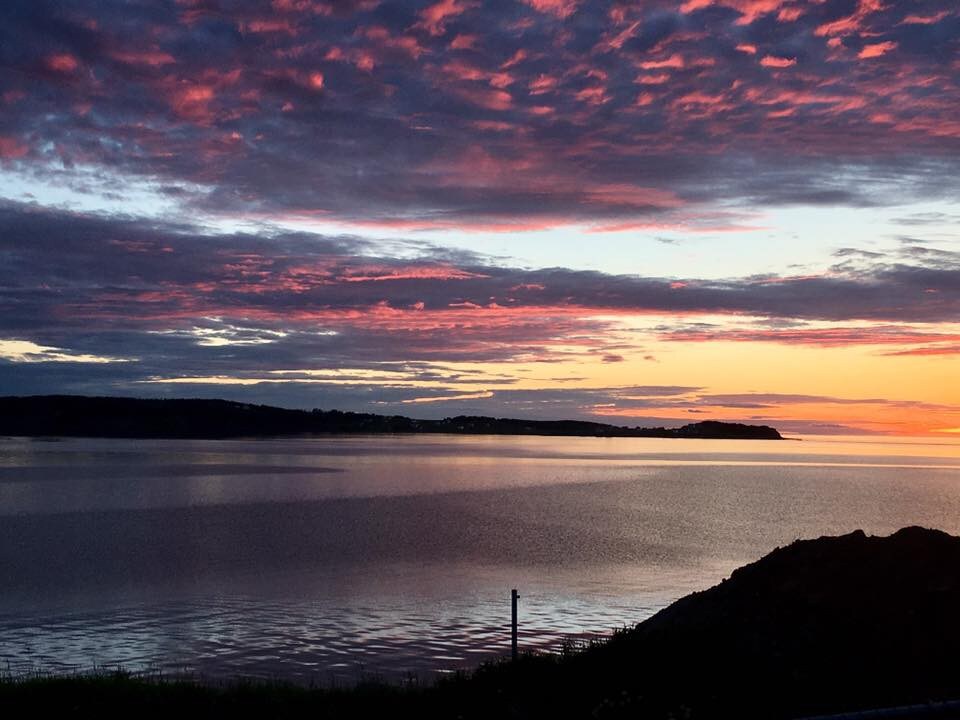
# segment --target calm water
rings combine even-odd
[[[521,592],[521,644],[555,650],[563,639],[603,632],[642,620],[682,595],[716,584],[733,569],[795,539],[862,529],[880,535],[914,523],[960,533],[960,439],[805,438],[803,442],[444,436],[354,437],[251,441],[0,440],[0,672],[66,671],[119,664],[129,669],[197,673],[211,679],[242,676],[277,677],[302,682],[349,682],[370,674],[391,678],[452,671],[509,652],[509,589]]]

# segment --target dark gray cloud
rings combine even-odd
[[[342,219],[420,224],[425,227],[682,217],[684,208],[722,201],[754,206],[783,204],[873,206],[915,198],[956,197],[960,140],[956,70],[960,16],[949,0],[922,3],[896,1],[863,13],[845,0],[808,4],[781,3],[769,12],[744,13],[722,0],[685,13],[674,3],[575,3],[563,19],[520,2],[477,3],[445,16],[433,3],[253,2],[60,3],[49,0],[8,0],[0,11],[0,155],[6,163],[51,179],[65,168],[84,167],[160,182],[185,204],[214,212],[265,214],[302,211]],[[87,191],[120,197],[124,188],[87,187]]]
[[[382,374],[366,381],[384,386],[415,383],[490,388],[512,384],[518,376],[469,375],[443,364],[456,361],[550,363],[577,357],[617,360],[631,353],[655,359],[642,347],[643,338],[680,341],[732,340],[830,345],[873,344],[938,348],[955,345],[958,338],[926,323],[954,322],[960,315],[960,256],[946,251],[914,252],[911,245],[894,258],[845,250],[840,256],[858,261],[848,272],[801,278],[769,276],[710,280],[645,277],[556,268],[534,269],[512,267],[473,253],[453,253],[413,244],[408,258],[397,257],[393,240],[384,253],[376,241],[301,233],[215,234],[185,225],[75,214],[10,203],[0,205],[0,259],[6,271],[0,281],[0,338],[56,349],[35,352],[31,362],[6,361],[0,371],[4,389],[89,390],[156,379],[222,376],[252,382],[264,379],[309,380],[309,375],[270,376],[271,371],[317,369],[347,372],[334,380],[346,386],[364,379],[350,374],[363,370]],[[681,316],[674,324],[637,332],[618,320],[653,313]],[[756,319],[724,326],[690,318],[698,314],[727,314]],[[690,388],[634,388],[633,397],[659,397]],[[100,364],[70,361],[77,355],[129,360]],[[813,320],[841,323],[827,328],[812,326]],[[860,320],[881,321],[866,327],[855,323]]]

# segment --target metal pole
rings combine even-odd
[[[512,643],[511,647],[512,651],[511,656],[514,661],[518,658],[518,601],[519,597],[517,589],[513,589],[511,592],[512,618],[512,623],[511,628],[512,632],[511,637]]]

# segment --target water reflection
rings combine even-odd
[[[424,437],[350,438],[273,441],[0,441],[0,661],[14,670],[88,668],[97,664],[197,672],[213,677],[250,675],[319,682],[356,679],[364,672],[392,677],[450,671],[509,651],[509,588],[521,587],[521,639],[527,647],[556,647],[565,636],[588,634],[639,621],[682,594],[714,584],[737,566],[793,539],[862,529],[878,534],[916,523],[960,533],[960,444],[826,439],[792,443],[619,439]]]

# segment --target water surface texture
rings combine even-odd
[[[913,523],[960,533],[960,444],[955,439],[819,438],[780,442],[660,439],[443,436],[352,436],[314,439],[208,441],[67,439],[58,441],[0,438],[0,672],[67,671],[119,665],[132,670],[196,673],[210,679],[256,676],[306,683],[352,682],[370,674],[392,679],[463,669],[509,652],[510,588],[521,590],[521,645],[556,650],[563,641],[639,622],[681,595],[714,585],[738,566],[794,539],[862,530],[880,535]]]

